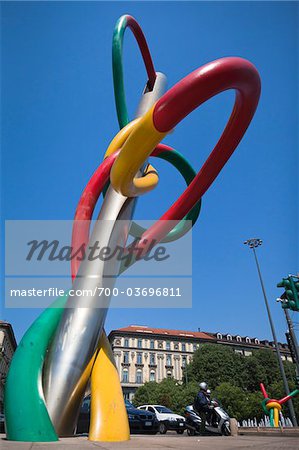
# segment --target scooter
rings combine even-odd
[[[212,408],[212,412],[210,422],[206,421],[206,425],[205,429],[208,434],[214,434],[227,436],[231,436],[230,423],[230,418],[226,411],[221,407],[217,400],[212,400],[211,403]],[[191,404],[185,408],[185,413],[187,433],[190,437],[199,434],[200,434],[201,419]]]

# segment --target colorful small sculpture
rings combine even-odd
[[[296,389],[288,395],[279,400],[269,398],[263,383],[260,383],[260,387],[265,400],[262,401],[262,407],[266,415],[270,416],[270,423],[271,427],[279,427],[279,414],[282,408],[281,404],[282,405],[295,396],[299,393],[299,389]]]

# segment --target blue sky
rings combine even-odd
[[[285,323],[281,308],[275,301],[281,291],[275,287],[281,277],[298,271],[297,161],[298,87],[298,4],[294,2],[106,2],[7,2],[2,4],[2,204],[2,219],[72,219],[78,199],[89,177],[101,160],[108,143],[118,130],[113,95],[111,61],[111,39],[114,25],[119,16],[126,13],[134,15],[141,25],[149,42],[156,68],[166,74],[170,86],[199,66],[223,56],[241,56],[256,64],[262,78],[262,94],[258,110],[248,131],[235,153],[204,197],[201,215],[193,231],[193,308],[180,310],[110,310],[106,326],[108,330],[132,324],[139,324],[166,328],[229,332],[265,338],[271,337],[252,253],[242,244],[246,238],[257,236],[264,240],[264,245],[258,250],[265,283],[279,339],[284,339]],[[208,102],[186,119],[165,141],[184,154],[198,171],[220,135],[233,105],[233,92],[227,92]],[[164,162],[154,160],[161,176],[158,188],[138,201],[136,217],[143,219],[158,218],[185,188],[178,173]],[[126,91],[129,108],[132,118],[145,80],[145,72],[133,38],[127,30],[124,51]],[[3,308],[1,318],[12,323],[18,340],[38,314],[37,310],[11,310]]]

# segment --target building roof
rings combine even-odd
[[[111,331],[111,333],[123,332],[126,333],[130,332],[137,333],[142,333],[150,335],[152,334],[172,337],[185,338],[196,338],[205,339],[213,341],[215,340],[215,337],[209,334],[204,332],[194,331],[176,330],[159,328],[154,328],[146,326],[136,325],[130,325],[130,326]]]
[[[246,346],[253,347],[260,347],[262,348],[267,347],[271,348],[275,345],[272,341],[264,340],[258,340],[258,343],[254,342],[256,338],[249,337],[251,342],[247,344],[246,339],[249,336],[244,336],[226,333],[216,332],[217,333],[194,331],[176,330],[160,328],[155,328],[147,326],[141,325],[130,325],[130,326],[113,330],[109,334],[109,338],[113,335],[120,333],[131,333],[140,334],[142,333],[148,336],[153,335],[163,336],[164,340],[168,336],[170,337],[208,340],[215,343],[220,342],[226,344],[230,344]],[[288,352],[289,351],[287,343],[279,343],[280,348]],[[231,336],[233,341],[227,340],[227,336]],[[241,342],[237,341],[237,337],[241,337]],[[220,340],[217,336],[221,334],[222,338]]]

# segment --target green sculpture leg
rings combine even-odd
[[[272,427],[276,426],[274,424],[274,411],[272,407],[270,410],[270,426]]]
[[[38,317],[27,331],[21,341],[13,357],[5,384],[5,402],[4,402],[7,439],[15,441],[40,442],[57,441],[58,439],[47,410],[44,399],[42,387],[42,370],[46,352],[50,341],[55,331],[61,317],[68,294],[58,299]]]

